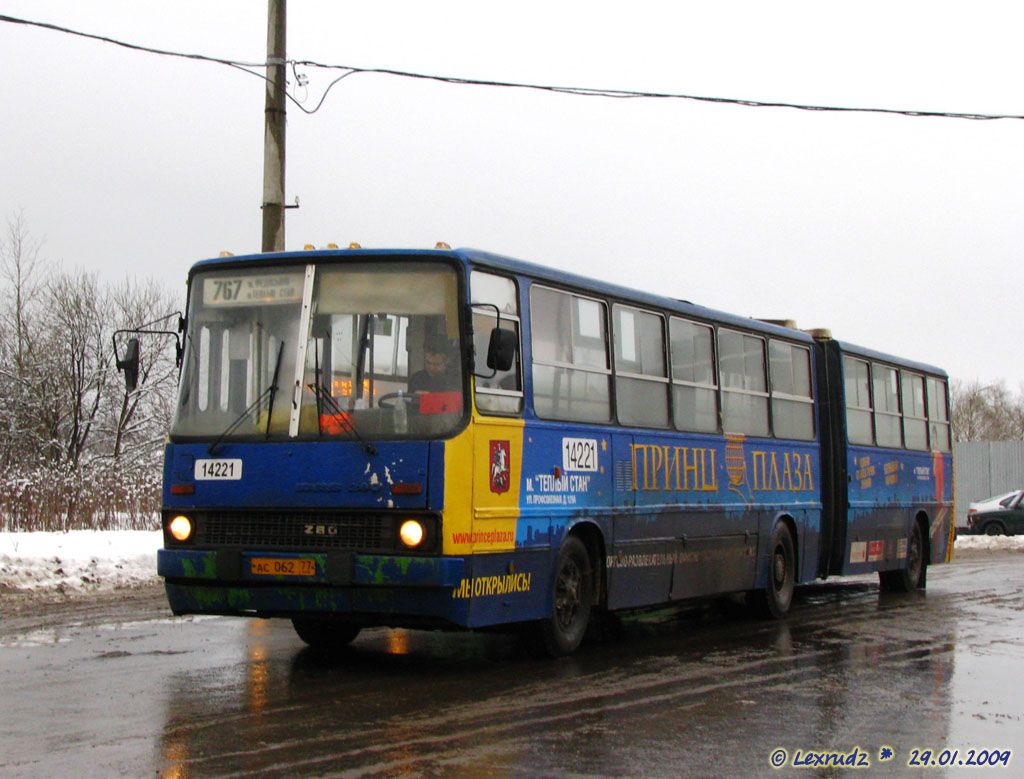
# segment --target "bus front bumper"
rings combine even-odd
[[[174,614],[212,614],[265,616],[294,616],[312,613],[402,615],[465,625],[466,616],[452,595],[464,578],[466,565],[462,557],[415,557],[359,554],[344,552],[292,553],[177,549],[158,550],[158,574],[164,578],[169,603]]]

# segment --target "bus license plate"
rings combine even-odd
[[[299,576],[307,577],[316,575],[316,560],[308,559],[282,558],[252,558],[250,565],[252,575]]]

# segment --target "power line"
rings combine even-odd
[[[295,66],[317,67],[327,69],[339,69],[348,71],[328,87],[332,86],[340,79],[353,74],[380,74],[460,85],[468,85],[536,90],[579,96],[621,99],[675,99],[761,108],[787,108],[807,111],[894,114],[913,117],[932,117],[975,120],[1024,119],[1024,115],[998,114],[862,107],[831,106],[694,95],[690,94],[547,85],[433,75],[388,69],[325,64],[312,61],[290,61]]]
[[[187,59],[224,65],[235,68],[269,82],[265,75],[251,68],[266,68],[267,62],[248,62],[200,54],[161,49],[132,43],[106,36],[80,31],[54,24],[23,19],[0,14],[0,22],[36,27],[110,44],[140,52]],[[321,107],[328,91],[338,82],[351,73],[345,73],[330,84],[315,109],[311,110],[307,109],[297,100],[286,92],[286,97],[305,113],[314,113]]]
[[[814,112],[890,114],[911,117],[927,117],[981,121],[994,120],[1024,120],[1024,115],[963,112],[805,104],[780,101],[766,101],[676,93],[550,85],[446,76],[383,68],[364,68],[346,65],[321,63],[309,60],[288,60],[299,83],[305,87],[304,77],[300,78],[295,69],[300,66],[345,71],[328,85],[316,106],[311,110],[286,92],[288,99],[307,114],[316,113],[323,105],[328,94],[335,85],[347,77],[358,74],[374,74],[460,85],[521,89],[577,96],[617,99],[670,99],[759,108],[784,108]],[[248,62],[155,48],[131,43],[106,36],[83,32],[53,24],[0,15],[0,22],[32,26],[98,41],[141,52],[208,62],[229,66],[266,80],[266,76],[250,68],[265,68],[267,63]]]
[[[155,48],[127,42],[106,36],[79,31],[49,23],[27,20],[6,15],[0,15],[0,21],[10,23],[37,27],[89,39],[112,44],[129,49],[143,52],[182,58],[192,59],[220,64],[243,67],[265,67],[266,62],[251,63],[243,62],[199,54],[180,52]]]

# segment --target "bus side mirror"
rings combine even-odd
[[[491,331],[486,361],[487,367],[494,371],[507,371],[513,367],[518,341],[515,330],[496,327]]]
[[[116,365],[117,369],[123,371],[125,375],[126,392],[130,393],[137,389],[140,366],[140,343],[137,338],[133,338],[128,341],[123,359],[116,359]]]

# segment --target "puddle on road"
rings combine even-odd
[[[1011,623],[1004,626],[1003,630],[983,641],[975,640],[958,647],[955,653],[949,743],[950,748],[1021,749],[1024,745],[1024,681],[1021,676],[1021,660],[1024,656],[1024,640]]]
[[[17,635],[0,638],[0,649],[15,649],[51,646],[70,642],[72,639],[65,629],[45,628],[30,631]]]
[[[119,622],[109,621],[98,623],[90,623],[82,621],[74,621],[53,627],[30,629],[23,632],[0,636],[0,649],[53,646],[82,640],[83,634],[98,631],[106,633],[122,633],[125,640],[138,640],[148,637],[143,635],[127,635],[145,629],[156,629],[178,623],[193,623],[211,620],[223,620],[223,617],[201,615],[197,616],[180,617],[164,616],[151,619]]]

